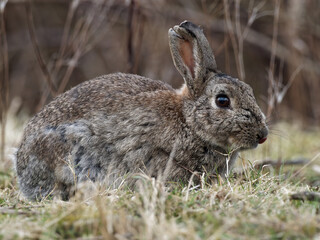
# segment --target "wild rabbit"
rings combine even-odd
[[[16,167],[20,189],[25,196],[32,200],[40,200],[49,195],[59,195],[64,199],[69,199],[74,184],[86,181],[107,181],[111,183],[121,176],[142,171],[151,176],[156,177],[165,173],[169,181],[188,182],[193,173],[198,172],[210,175],[223,174],[233,165],[239,151],[256,147],[266,140],[268,132],[264,116],[257,104],[250,86],[217,70],[215,59],[208,42],[201,29],[193,23],[186,21],[168,30],[169,44],[175,66],[186,82],[180,90],[175,90],[166,83],[135,75],[119,73],[102,76],[83,83],[62,94],[56,98],[31,119],[24,132],[23,140],[17,152]]]

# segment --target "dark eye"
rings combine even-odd
[[[222,95],[218,95],[216,98],[216,102],[215,100],[217,106],[223,108],[228,108],[230,105],[230,101],[227,95],[221,94]]]

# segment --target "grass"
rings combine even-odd
[[[316,129],[306,131],[295,125],[277,124],[275,128],[281,130],[269,137],[268,141],[257,149],[243,153],[238,161],[237,169],[243,173],[231,176],[228,180],[220,181],[212,185],[205,185],[201,187],[174,185],[166,188],[162,183],[144,176],[140,176],[141,182],[136,191],[129,190],[124,185],[116,189],[109,189],[105,186],[79,191],[75,197],[68,202],[57,200],[48,200],[36,203],[25,200],[19,193],[14,173],[8,163],[2,163],[0,170],[0,239],[315,239],[320,238],[320,202],[291,200],[289,195],[302,191],[319,191],[320,181],[320,130]],[[252,166],[263,159],[284,160],[301,157],[306,158],[313,161],[307,165],[268,167],[257,169]],[[13,122],[8,127],[8,142],[12,146],[17,144],[20,131]]]

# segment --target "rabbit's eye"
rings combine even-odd
[[[216,98],[216,102],[215,100],[217,106],[223,108],[228,108],[230,105],[230,99],[228,98],[229,97],[223,94],[220,94],[222,95],[218,95]]]

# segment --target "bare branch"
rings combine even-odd
[[[257,169],[259,169],[265,166],[279,167],[284,166],[302,165],[305,165],[309,163],[311,161],[307,159],[293,159],[284,161],[270,160],[265,160],[259,163],[253,165]]]
[[[6,32],[4,14],[5,8],[8,0],[4,0],[0,2],[0,11],[1,17],[0,15],[1,20],[0,33],[1,33],[0,38],[0,46],[2,46],[2,50],[3,72],[3,77],[1,82],[0,83],[0,91],[1,95],[0,97],[1,119],[1,137],[0,156],[0,160],[4,162],[5,154],[5,139],[6,131],[7,115],[9,96],[9,70],[8,49],[7,36]]]
[[[237,71],[240,77],[240,80],[244,80],[241,77],[243,76],[239,73],[241,72],[240,68],[239,55],[239,51],[237,41],[234,32],[235,32],[232,23],[229,9],[229,5],[228,0],[224,0],[224,4],[225,20],[227,27],[227,31],[229,34],[234,52],[236,63],[236,65]]]
[[[135,0],[131,0],[130,2],[129,11],[127,22],[127,27],[128,35],[127,42],[128,60],[128,72],[133,73],[134,67],[134,52],[133,48],[134,32],[134,21],[133,23],[134,18],[135,4]]]
[[[28,215],[34,215],[38,214],[38,212],[31,210],[26,211],[24,210],[18,209],[14,209],[10,208],[0,207],[0,213],[3,214],[11,214],[9,215],[13,214],[24,215],[30,216]]]
[[[57,92],[56,88],[53,81],[52,80],[51,75],[43,58],[40,50],[38,42],[36,37],[34,25],[31,8],[31,4],[30,1],[27,1],[25,6],[27,18],[27,24],[30,37],[35,54],[40,67],[44,75],[50,90],[50,92],[52,96],[56,96]]]
[[[72,21],[74,14],[79,4],[79,0],[73,0],[71,4],[70,5],[69,10],[67,16],[66,22],[64,27],[62,39],[58,56],[54,70],[54,73],[56,76],[60,69],[63,63],[63,57],[65,52],[67,48],[69,35]]]
[[[304,191],[306,192],[300,192],[293,194],[290,196],[291,200],[298,200],[307,201],[305,200],[310,201],[315,201],[320,202],[320,193],[318,192],[310,192]]]
[[[271,57],[270,61],[268,82],[269,83],[268,88],[268,102],[267,117],[270,117],[273,110],[275,106],[275,94],[273,90],[274,89],[273,87],[275,83],[274,75],[275,61],[276,54],[277,50],[277,46],[278,28],[279,19],[280,11],[280,0],[276,0],[276,5],[275,7],[273,29],[273,35],[271,51]]]

